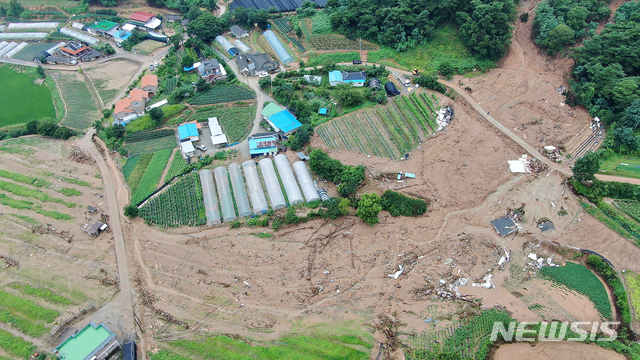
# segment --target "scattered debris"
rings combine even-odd
[[[49,224],[45,225],[33,226],[30,231],[35,234],[35,233],[40,234],[51,234],[65,240],[70,244],[73,238],[75,236],[69,232],[71,231],[66,231],[62,230],[58,231],[58,229],[54,228]]]
[[[500,236],[504,237],[518,230],[518,227],[512,218],[508,216],[505,216],[491,221],[490,223],[498,233]]]
[[[0,257],[0,258],[4,260],[6,267],[6,268],[13,267],[17,267],[19,270],[20,266],[20,265],[18,261],[14,260],[3,255]]]
[[[483,279],[484,282],[480,283],[472,283],[472,286],[477,287],[482,287],[488,289],[495,288],[495,287],[491,279],[492,279],[493,275],[491,274],[487,274]]]
[[[508,160],[508,164],[511,172],[516,173],[528,173],[526,174],[535,173],[539,173],[543,171],[547,170],[547,166],[542,163],[537,159],[530,156],[524,153],[521,158],[516,160]]]
[[[385,339],[386,346],[382,347],[381,345],[381,352],[384,356],[383,359],[389,359],[394,358],[393,354],[398,348],[402,346],[402,343],[398,333],[399,328],[407,325],[387,315],[382,315],[378,318],[378,322],[373,325],[376,330],[381,332]]]
[[[538,220],[537,223],[538,228],[543,232],[548,231],[556,229],[555,228],[554,224],[547,218],[545,217]]]
[[[439,131],[445,128],[453,118],[454,117],[454,113],[453,109],[449,106],[446,106],[448,107],[439,110],[435,115],[437,116],[436,121],[438,125],[438,127],[437,131]]]
[[[567,91],[567,89],[564,85],[560,85],[556,90],[560,95],[565,95]]]
[[[542,147],[541,154],[547,157],[551,160],[557,162],[562,162],[562,156],[559,150],[556,146],[550,145],[549,145]]]
[[[402,265],[398,265],[399,269],[398,271],[397,271],[393,274],[389,274],[387,275],[395,280],[397,280],[400,275],[404,272],[404,269]]]
[[[105,286],[117,286],[119,283],[119,279],[118,281],[117,277],[113,277],[109,276],[108,272],[103,268],[100,271],[100,276],[92,275],[85,276],[86,279],[99,280],[102,285]]]
[[[76,162],[85,164],[90,163],[95,163],[95,160],[88,154],[82,150],[78,147],[75,147],[70,154],[69,157],[71,160]]]

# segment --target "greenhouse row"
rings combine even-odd
[[[305,163],[301,161],[294,163],[292,169],[285,155],[281,154],[275,157],[273,161],[268,158],[260,160],[257,167],[252,159],[241,164],[231,164],[226,168],[222,166],[215,168],[213,171],[206,169],[199,172],[202,189],[207,225],[214,225],[237,220],[238,217],[245,217],[253,215],[259,216],[265,214],[270,208],[275,210],[300,203],[305,200],[309,202],[320,199],[317,190]]]

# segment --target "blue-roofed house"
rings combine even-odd
[[[197,127],[198,126],[194,123],[185,123],[187,124],[183,124],[178,127],[178,131],[180,139],[181,142],[185,140],[192,141],[198,141],[199,139],[199,135]]]
[[[269,117],[267,120],[276,132],[281,131],[283,132],[285,136],[286,136],[294,132],[303,125],[287,110],[284,110]]]
[[[342,82],[345,83],[352,85],[350,86],[360,87],[364,86],[366,82],[366,75],[364,71],[356,72],[349,72],[345,71],[343,72],[342,73]]]
[[[343,82],[342,72],[335,70],[329,72],[329,82],[330,86],[335,86]]]
[[[273,115],[284,110],[283,108],[272,102],[265,106],[261,112],[262,117],[266,120]]]
[[[325,116],[327,115],[327,108],[320,108],[319,110],[319,114]]]
[[[250,152],[251,157],[275,155],[278,151],[277,146],[278,142],[277,138],[277,134],[273,132],[267,133],[257,133],[253,135],[248,137]]]

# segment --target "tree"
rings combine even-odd
[[[154,125],[154,126],[158,126],[162,124],[162,120],[164,119],[164,114],[162,109],[158,107],[157,107],[155,108],[154,108],[149,111],[149,115]]]
[[[187,28],[188,34],[193,35],[197,37],[206,42],[213,40],[214,38],[222,33],[222,30],[219,25],[218,21],[212,14],[207,12],[202,14],[196,19],[190,22]]]
[[[104,129],[104,125],[103,127],[102,120],[100,119],[96,120],[95,120],[92,126],[96,131],[98,133],[102,132]]]
[[[195,62],[196,61],[194,57],[191,54],[187,53],[183,57],[181,62],[181,66],[184,68],[191,68]]]
[[[4,17],[7,16],[7,9],[3,6],[0,5],[0,17]]]
[[[105,137],[115,139],[119,139],[123,138],[126,133],[125,126],[117,124],[114,125],[109,127],[108,127],[104,130],[105,136]]]
[[[132,219],[138,216],[139,210],[134,204],[130,204],[124,207],[124,215]]]
[[[25,135],[37,134],[38,122],[37,120],[32,120],[28,122],[27,122],[25,126],[24,136]]]
[[[524,13],[520,15],[520,20],[523,24],[524,23],[528,22],[529,17],[529,13]]]
[[[562,47],[566,45],[572,44],[574,41],[574,34],[570,27],[564,24],[559,24],[549,32],[549,35],[547,39],[547,45],[551,54],[558,50]]]
[[[211,84],[207,83],[207,82],[205,79],[201,78],[196,83],[195,87],[197,92],[203,92],[208,90],[211,88]]]
[[[258,10],[253,16],[253,20],[261,30],[267,30],[268,28],[268,22],[269,16],[267,12],[263,10]]]
[[[45,78],[46,75],[45,70],[41,65],[38,65],[37,69],[37,73],[40,77],[41,78]]]
[[[272,82],[272,81],[271,77],[267,76],[259,79],[258,83],[261,88],[261,89],[266,90],[271,86]]]
[[[597,152],[590,151],[585,154],[582,158],[576,160],[575,164],[573,168],[573,177],[576,181],[583,182],[593,180],[595,180],[595,173],[599,171],[600,163],[600,156]]]
[[[175,34],[169,37],[170,40],[173,45],[173,46],[178,47],[180,46],[180,42],[182,41],[183,37],[181,34]]]
[[[309,126],[313,132],[313,126],[306,124],[301,127],[289,140],[288,143],[291,149],[295,151],[298,151],[310,140],[311,136],[309,130]]]
[[[16,0],[11,0],[9,4],[9,9],[8,7],[7,15],[11,17],[20,17],[24,10],[23,6]]]
[[[447,77],[445,78],[450,79],[452,75],[454,75],[455,70],[453,66],[450,62],[445,60],[446,61],[441,62],[438,67],[438,70],[442,76]]]
[[[363,99],[361,93],[357,91],[347,84],[341,84],[337,86],[336,99],[341,105],[346,107],[349,106],[354,106],[362,103]]]
[[[191,21],[196,20],[202,13],[202,12],[198,6],[194,5],[192,5],[189,9],[189,10],[185,16],[185,17]]]
[[[279,11],[277,7],[276,6],[273,6],[269,7],[267,11],[269,12],[267,13],[274,14],[279,12]]]
[[[437,76],[423,72],[419,77],[415,78],[415,83],[425,88],[432,90],[437,91],[444,94],[446,91],[446,87],[442,84],[438,82]]]
[[[46,119],[41,119],[38,123],[37,129],[37,133],[42,136],[53,137],[55,133],[58,128],[58,125],[56,121],[52,119],[48,118]]]
[[[338,206],[339,212],[340,210],[341,215],[345,216],[349,214],[350,208],[350,202],[348,199],[344,198],[339,202]]]
[[[58,126],[58,127],[53,136],[53,137],[66,140],[73,136],[77,135],[78,133],[64,126]]]
[[[105,45],[103,49],[103,53],[108,56],[113,55],[116,53],[114,48],[109,44],[105,44]]]
[[[483,58],[495,61],[502,57],[506,54],[512,36],[510,22],[513,22],[517,13],[516,7],[511,0],[496,0],[486,4],[479,0],[470,1],[473,8],[471,14],[461,11],[456,14],[456,21],[460,26],[460,37],[473,53]]]
[[[382,209],[381,202],[381,198],[378,194],[374,193],[368,194],[363,194],[358,204],[356,215],[365,222],[370,225],[373,225],[379,222],[378,215]]]

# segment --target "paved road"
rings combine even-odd
[[[95,131],[91,128],[77,144],[95,159],[100,171],[104,184],[109,210],[109,215],[110,225],[114,237],[115,249],[117,264],[120,291],[114,300],[105,306],[107,317],[112,313],[121,313],[120,319],[110,319],[120,324],[119,329],[125,339],[130,339],[136,330],[134,326],[133,317],[132,290],[130,282],[129,273],[127,262],[125,245],[120,218],[120,211],[121,207],[118,202],[113,182],[109,168],[101,154],[92,141],[92,137]]]
[[[640,185],[640,179],[623,177],[608,175],[601,174],[597,174],[595,175],[598,180],[605,181],[612,181]]]

